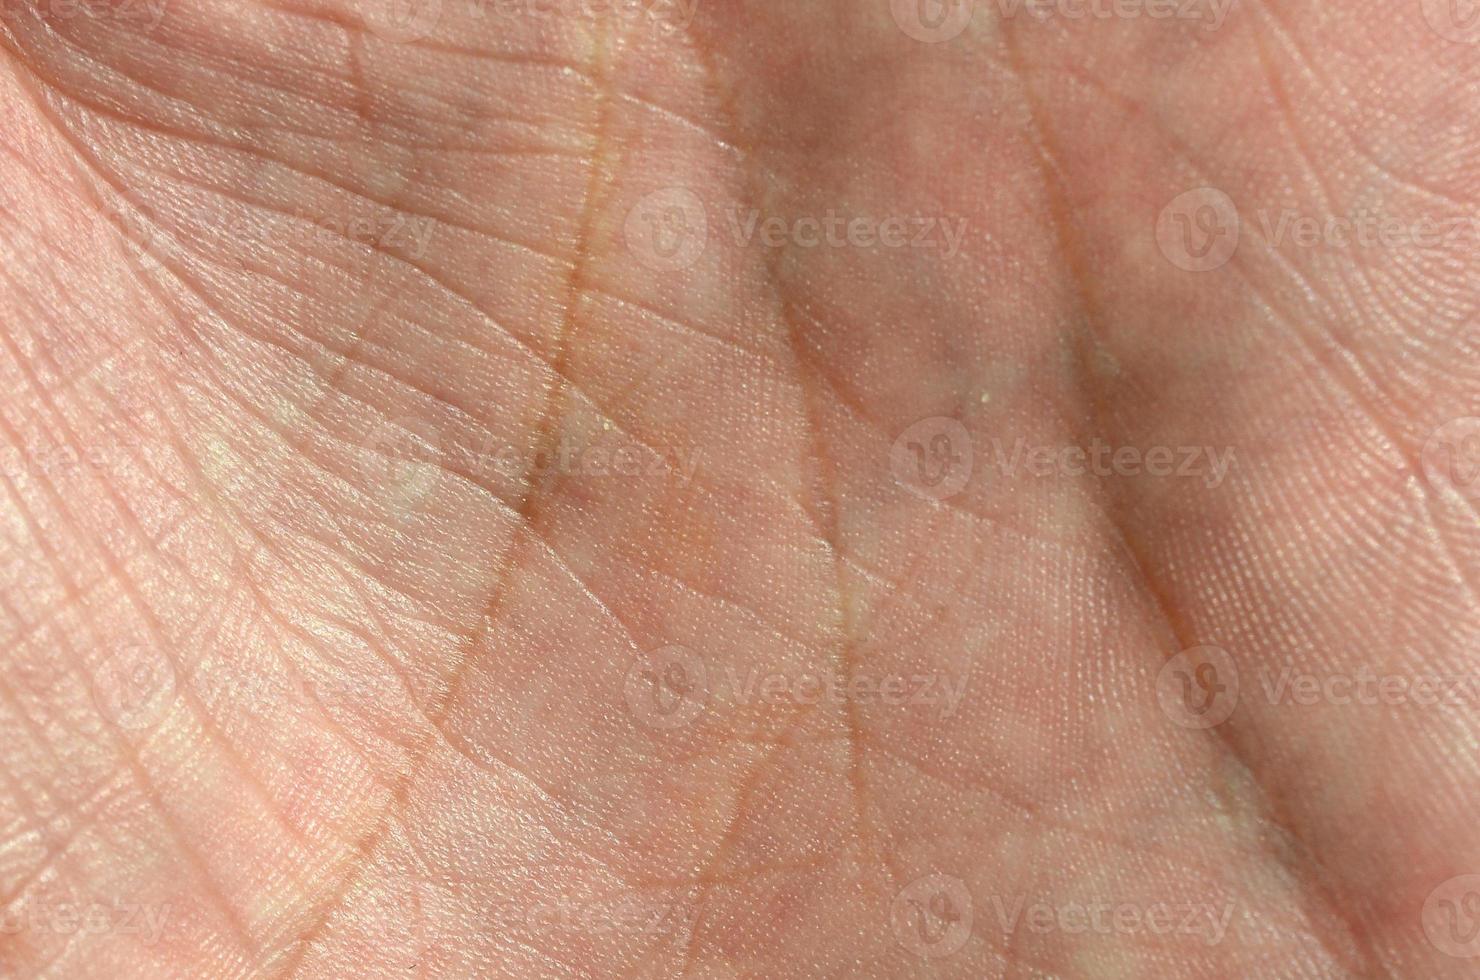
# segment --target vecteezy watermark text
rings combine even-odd
[[[1043,935],[1050,934],[1149,937],[1167,937],[1215,946],[1226,940],[1236,903],[1224,897],[1217,901],[1131,900],[1107,898],[1095,900],[1049,900],[1024,894],[1006,895],[998,893],[986,897],[1002,935],[1013,936],[1022,931]],[[966,881],[948,874],[933,872],[906,884],[896,895],[889,911],[890,924],[898,944],[919,958],[928,960],[950,957],[965,947],[979,927],[980,907]]]
[[[170,905],[96,900],[67,897],[35,896],[0,911],[0,935],[48,933],[67,936],[76,935],[90,936],[107,935],[130,936],[144,946],[152,946],[160,940],[173,911]]]
[[[550,18],[561,17],[590,20],[611,20],[632,24],[648,24],[671,30],[681,30],[691,24],[696,13],[699,0],[460,0],[475,15],[503,18]]]
[[[20,481],[32,476],[55,480],[65,475],[83,470],[110,471],[127,464],[132,455],[142,451],[143,443],[136,434],[127,434],[110,443],[94,443],[82,449],[69,445],[59,445],[48,447],[26,447],[22,449],[10,449],[0,454],[0,474],[13,481]]]
[[[1276,672],[1263,668],[1259,673],[1260,687],[1271,705],[1315,706],[1320,705],[1480,707],[1480,674],[1380,674],[1363,665],[1352,672],[1319,674],[1297,671],[1287,666]]]
[[[1143,904],[1129,901],[1061,902],[1030,900],[1022,895],[1007,897],[992,895],[989,899],[999,925],[1005,934],[1014,934],[1020,927],[1037,934],[1061,933],[1072,935],[1092,934],[1104,936],[1173,936],[1197,938],[1209,946],[1219,945],[1226,936],[1234,908],[1231,900],[1220,903],[1159,901]]]
[[[443,477],[450,472],[479,482],[499,477],[514,480],[539,480],[550,476],[586,480],[637,479],[673,480],[685,488],[694,480],[702,455],[698,449],[659,451],[638,444],[616,431],[587,444],[563,440],[550,447],[521,446],[501,441],[489,433],[476,445],[450,445],[436,426],[413,417],[385,419],[363,437],[359,470],[364,481],[403,512],[410,512],[437,489]]]
[[[1455,674],[1435,672],[1380,672],[1363,664],[1350,671],[1306,671],[1287,665],[1277,669],[1261,665],[1249,681],[1233,656],[1221,647],[1204,644],[1179,653],[1164,664],[1156,677],[1155,696],[1168,718],[1182,727],[1200,729],[1216,727],[1229,719],[1242,701],[1260,699],[1270,707],[1287,708],[1307,707],[1419,709],[1480,709],[1480,674]]]
[[[23,8],[36,12],[54,21],[74,19],[82,17],[98,21],[107,21],[135,26],[147,33],[157,28],[163,20],[172,0],[0,0],[0,13],[19,11]]]
[[[967,230],[967,219],[919,215],[878,217],[869,215],[844,216],[831,209],[819,216],[784,217],[763,215],[758,209],[730,209],[725,214],[733,243],[744,246],[758,243],[765,248],[846,248],[899,250],[910,249],[939,251],[948,258],[958,254]]]
[[[1160,478],[1200,479],[1211,489],[1221,485],[1237,462],[1234,448],[1207,446],[1157,446],[1146,449],[1134,446],[1115,446],[1095,438],[1088,447],[1072,445],[1033,445],[1019,437],[1008,447],[999,439],[992,440],[992,462],[1003,475],[1012,476],[1021,471],[1038,478],[1087,475],[1133,477],[1143,475]]]
[[[266,220],[238,216],[210,222],[216,232],[233,242],[257,246],[273,251],[292,250],[308,253],[317,249],[341,247],[347,242],[369,250],[420,259],[426,258],[440,223],[435,218],[382,209],[374,212],[346,214],[313,214],[300,211],[272,215]],[[100,226],[111,235],[120,234],[134,258],[149,270],[158,270],[168,257],[169,239],[159,220],[159,209],[133,193],[119,194],[101,216]]]
[[[346,216],[293,214],[289,220],[267,227],[261,227],[243,220],[229,221],[226,227],[227,233],[237,240],[258,242],[272,247],[305,246],[316,244],[334,245],[346,241],[397,251],[418,259],[427,257],[431,239],[438,225],[435,218],[386,211],[381,214],[350,215]]]
[[[449,23],[465,24],[469,19],[498,20],[508,25],[518,21],[577,24],[582,23],[616,22],[628,29],[645,26],[669,34],[686,30],[697,12],[698,0],[362,0],[361,15],[366,26],[377,35],[396,43],[409,43],[428,37]]]
[[[961,493],[980,469],[991,469],[1010,479],[1022,474],[1039,479],[1058,477],[1140,477],[1199,480],[1213,490],[1221,486],[1238,463],[1235,448],[1204,445],[1115,446],[1096,437],[1087,445],[1055,443],[1032,443],[1020,436],[1009,443],[997,437],[991,440],[989,453],[978,452],[965,425],[949,417],[931,417],[909,427],[891,445],[889,463],[896,481],[915,494],[939,500]]]
[[[495,471],[507,477],[537,477],[552,473],[567,477],[598,478],[660,478],[671,472],[680,486],[689,486],[701,462],[701,453],[676,451],[666,454],[655,454],[631,445],[578,445],[562,442],[547,449],[531,449],[498,443],[490,437],[480,446],[467,451],[450,450],[472,477],[490,477]]]
[[[526,929],[543,936],[566,934],[602,937],[630,936],[669,937],[685,943],[691,934],[699,912],[694,895],[683,895],[680,900],[666,900],[657,895],[624,892],[613,896],[586,899],[566,898],[540,900],[526,906],[502,908],[495,915],[507,929]]]
[[[1268,243],[1278,248],[1288,242],[1300,248],[1427,249],[1453,248],[1480,243],[1480,215],[1425,215],[1409,220],[1371,209],[1358,209],[1344,215],[1315,216],[1287,208],[1276,211],[1260,208],[1256,213],[1261,232]]]
[[[999,14],[1004,18],[1028,17],[1042,21],[1058,19],[1070,21],[1095,20],[1173,20],[1185,22],[1198,22],[1208,31],[1219,30],[1237,0],[994,0]]]
[[[1025,18],[1043,22],[1052,20],[1071,21],[1150,20],[1200,24],[1205,31],[1220,30],[1237,0],[993,0],[997,16],[1003,20]],[[987,6],[979,0],[889,0],[892,15],[901,32],[918,41],[934,44],[950,41],[964,33],[971,25],[979,6]]]
[[[1233,260],[1243,238],[1257,234],[1268,248],[1356,252],[1360,250],[1455,252],[1480,246],[1480,213],[1431,213],[1402,216],[1372,208],[1357,208],[1338,214],[1309,214],[1294,208],[1254,208],[1241,213],[1230,195],[1215,187],[1200,187],[1177,195],[1159,213],[1154,231],[1158,246],[1167,260],[1183,271],[1202,273],[1218,270]]]
[[[624,236],[629,249],[638,260],[655,271],[672,272],[691,267],[717,238],[735,248],[792,249],[861,249],[881,251],[934,251],[950,258],[959,254],[967,235],[968,221],[966,217],[919,214],[847,214],[833,208],[818,214],[769,215],[758,209],[728,208],[713,220],[709,209],[698,195],[686,187],[669,187],[649,193],[632,205],[624,222]]]
[[[730,666],[711,670],[697,654],[673,645],[637,657],[626,674],[623,693],[633,718],[646,728],[668,731],[691,724],[708,711],[724,706],[741,709],[757,705],[787,705],[799,707],[850,704],[896,708],[932,708],[939,719],[949,719],[957,713],[965,695],[967,676],[953,678],[941,672],[921,672],[841,675],[828,670],[768,671]]]

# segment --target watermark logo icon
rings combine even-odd
[[[960,421],[946,417],[931,417],[915,423],[896,439],[890,453],[891,471],[897,482],[913,493],[926,499],[943,500],[958,494],[966,487],[974,471],[975,460],[973,444],[969,432]]]
[[[1233,201],[1225,192],[1212,187],[1203,187],[1188,191],[1176,197],[1161,211],[1156,224],[1156,239],[1162,254],[1177,268],[1190,272],[1208,272],[1222,267],[1231,260],[1238,247],[1241,231],[1241,222]]]
[[[975,0],[890,0],[891,13],[898,27],[907,35],[915,40],[927,43],[942,43],[960,36],[969,26],[975,11]]]
[[[1480,500],[1480,417],[1465,417],[1452,420],[1434,431],[1424,448],[1421,457],[1422,470],[1426,479],[1433,488],[1440,491],[1452,490],[1471,500]]]
[[[639,656],[627,673],[624,685],[624,697],[634,719],[642,726],[657,731],[673,730],[693,723],[705,709],[708,699],[708,675],[704,662],[692,652],[680,646],[669,646]]]
[[[84,18],[97,22],[111,22],[128,26],[146,34],[157,30],[167,15],[174,0],[40,0],[35,5],[48,20],[66,21]],[[0,3],[0,7],[13,5]]]
[[[362,15],[366,27],[375,34],[394,43],[407,43],[426,38],[435,30],[441,18],[444,0],[367,0],[362,6]]]
[[[1442,883],[1431,892],[1424,903],[1421,919],[1425,934],[1431,944],[1443,954],[1457,958],[1469,959],[1480,957],[1480,874],[1468,874],[1452,878]]]
[[[1445,39],[1464,44],[1480,44],[1480,0],[1422,0],[1423,15],[1433,31]]]
[[[94,671],[92,682],[93,698],[101,714],[112,723],[126,730],[137,731],[152,727],[164,718],[174,701],[177,685],[177,676],[172,663],[164,652],[151,644],[129,644],[118,649]]]
[[[122,238],[126,249],[136,264],[145,271],[153,272],[164,268],[165,250],[165,236],[160,232],[153,209],[149,208],[137,194],[126,192],[117,196],[106,209],[104,217]]]
[[[360,469],[370,491],[404,510],[417,504],[431,493],[442,475],[440,435],[434,426],[417,419],[404,417],[385,420],[374,427],[364,441]]]
[[[891,927],[896,939],[906,950],[924,959],[935,959],[949,956],[959,951],[970,938],[973,922],[973,903],[969,888],[960,879],[944,874],[932,874],[916,880],[899,892],[890,908]]]
[[[1156,683],[1156,695],[1163,712],[1176,724],[1189,729],[1208,729],[1223,723],[1230,717],[1239,700],[1239,675],[1232,657],[1226,650],[1215,646],[1200,646],[1186,650],[1169,660],[1159,672]]]
[[[628,247],[643,265],[660,272],[676,272],[692,266],[702,254],[708,242],[708,215],[702,200],[692,190],[682,187],[671,187],[645,195],[629,212],[624,223],[624,234]]]

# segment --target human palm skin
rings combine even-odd
[[[3,975],[73,977],[1465,977],[1480,964],[1480,834],[1476,834],[1480,394],[1476,298],[1480,32],[1461,3],[1268,0],[1191,8],[1196,17],[1033,15],[1015,5],[743,0],[642,8],[347,0],[193,0],[86,7],[29,0],[0,6],[0,297],[4,664],[0,686]]]

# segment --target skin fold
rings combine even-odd
[[[0,969],[4,977],[1461,978],[1480,964],[1480,493],[1480,13],[1459,0],[1270,0],[1022,4],[1004,0],[700,0],[606,4],[550,0],[7,0],[0,9]]]

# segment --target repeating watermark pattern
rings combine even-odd
[[[1422,927],[1429,942],[1442,953],[1455,958],[1472,959],[1480,956],[1480,874],[1467,874],[1454,877],[1435,887],[1426,898],[1421,915]]]
[[[1241,234],[1241,222],[1236,206],[1227,194],[1215,187],[1201,187],[1184,192],[1167,204],[1159,214],[1155,228],[1155,237],[1162,254],[1176,267],[1188,272],[1201,273],[1217,270],[1229,262],[1237,250]]]
[[[1159,478],[1196,479],[1213,489],[1220,487],[1238,461],[1233,447],[1193,446],[1157,446],[1146,449],[1134,446],[1114,446],[1096,438],[1089,446],[1057,445],[1030,445],[1020,437],[1009,446],[994,438],[992,461],[998,471],[1009,477],[1024,472],[1037,478],[1082,476],[1086,475],[1131,477],[1146,476]]]
[[[10,448],[0,455],[0,476],[18,484],[33,476],[54,481],[82,470],[105,472],[117,470],[135,454],[143,451],[143,445],[136,433],[129,433],[112,442],[95,444],[83,449],[68,445],[42,447]]]
[[[974,920],[974,905],[970,889],[961,879],[945,874],[931,874],[914,881],[898,892],[890,908],[891,929],[898,943],[909,952],[923,959],[937,959],[950,956],[962,949],[971,937]]]
[[[1196,902],[1163,902],[1142,903],[1123,901],[1081,902],[1055,902],[1032,900],[1022,895],[1008,897],[993,895],[989,900],[999,926],[1008,936],[1021,929],[1040,935],[1058,933],[1070,935],[1188,937],[1213,947],[1223,942],[1227,935],[1234,910],[1234,902],[1226,900],[1220,903]]]
[[[92,695],[101,715],[111,723],[125,730],[138,731],[155,726],[167,715],[175,699],[177,676],[171,659],[154,644],[133,643],[120,646],[92,672]]]
[[[698,0],[366,0],[362,8],[365,27],[392,43],[411,43],[429,37],[452,18],[465,28],[476,20],[509,22],[513,20],[611,22],[629,30],[638,26],[666,33],[676,33],[687,30],[697,13]]]
[[[112,901],[78,897],[64,893],[57,895],[39,894],[25,898],[0,910],[0,935],[10,936],[47,933],[64,936],[126,936],[143,946],[153,946],[161,940],[175,911],[170,903],[158,904]]]
[[[877,675],[857,673],[844,677],[826,670],[786,672],[727,667],[717,670],[709,669],[698,656],[681,647],[667,647],[637,658],[624,679],[624,696],[635,720],[654,730],[669,730],[692,724],[714,705],[722,704],[746,707],[755,705],[803,707],[850,704],[899,708],[933,708],[939,719],[953,718],[966,695],[967,677],[954,678],[935,672]]]
[[[844,214],[833,208],[816,215],[769,215],[758,209],[727,208],[716,222],[701,198],[688,187],[674,187],[658,190],[641,198],[629,211],[624,222],[624,235],[629,248],[642,263],[657,272],[673,272],[692,267],[716,238],[733,248],[796,249],[806,251],[824,249],[859,249],[881,251],[935,251],[948,258],[958,255],[966,238],[968,220],[961,216]]]
[[[969,485],[975,466],[975,450],[970,434],[960,421],[947,417],[931,417],[913,424],[897,437],[890,450],[890,470],[896,481],[911,493],[926,499],[944,500],[959,494]]]
[[[0,0],[0,13],[25,7],[50,21],[63,21],[84,18],[96,21],[106,21],[140,30],[147,33],[156,30],[164,20],[172,0]]]
[[[1221,724],[1231,716],[1238,703],[1240,694],[1239,674],[1232,657],[1226,650],[1215,646],[1199,646],[1184,651],[1167,661],[1158,674],[1155,687],[1157,699],[1163,711],[1175,724],[1188,729],[1209,729]]]
[[[1431,487],[1442,492],[1453,491],[1470,500],[1480,500],[1480,417],[1465,417],[1452,420],[1435,431],[1426,443],[1421,456],[1421,466],[1425,477]]]
[[[1480,44],[1480,0],[1421,0],[1422,14],[1432,30],[1445,39],[1464,44]]]

